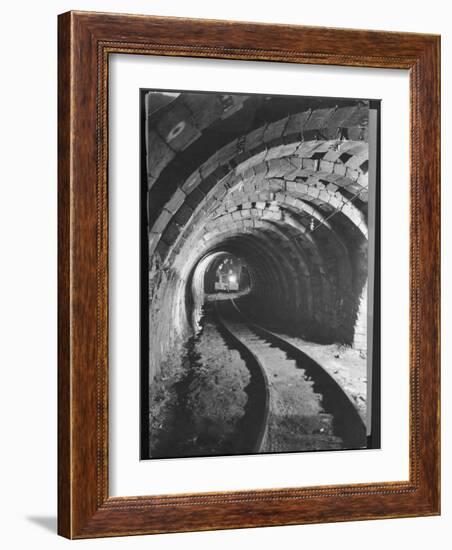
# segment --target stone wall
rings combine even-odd
[[[249,268],[252,290],[248,300],[250,309],[268,324],[277,323],[301,336],[326,343],[338,342],[363,348],[362,333],[367,262],[367,173],[368,155],[367,132],[367,104],[358,101],[334,100],[321,108],[307,97],[284,104],[281,100],[256,96],[231,96],[215,94],[181,94],[177,98],[147,118],[147,131],[149,200],[150,318],[151,368],[155,373],[164,356],[171,353],[193,327],[191,316],[192,277],[197,267],[206,256],[220,252],[232,254],[242,259]]]
[[[367,353],[367,297],[368,287],[367,282],[364,288],[360,298],[358,312],[354,328],[354,332],[353,347],[363,353]]]

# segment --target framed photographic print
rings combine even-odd
[[[76,538],[429,515],[439,514],[439,36],[78,12],[69,12],[59,17],[59,534]]]

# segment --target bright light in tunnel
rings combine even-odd
[[[234,275],[229,275],[229,277],[228,278],[230,283],[235,283],[237,281],[237,277]]]

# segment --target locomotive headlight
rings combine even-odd
[[[228,279],[230,283],[235,283],[237,280],[236,276],[234,275],[229,275]]]

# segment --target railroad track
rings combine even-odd
[[[251,375],[252,391],[249,391],[249,399],[255,399],[258,405],[250,407],[253,411],[253,429],[248,431],[251,440],[249,444],[251,452],[282,452],[362,448],[366,446],[366,432],[364,424],[352,403],[334,379],[317,363],[288,341],[256,324],[246,317],[232,300],[216,306],[217,316],[220,324],[234,340],[244,356]]]

